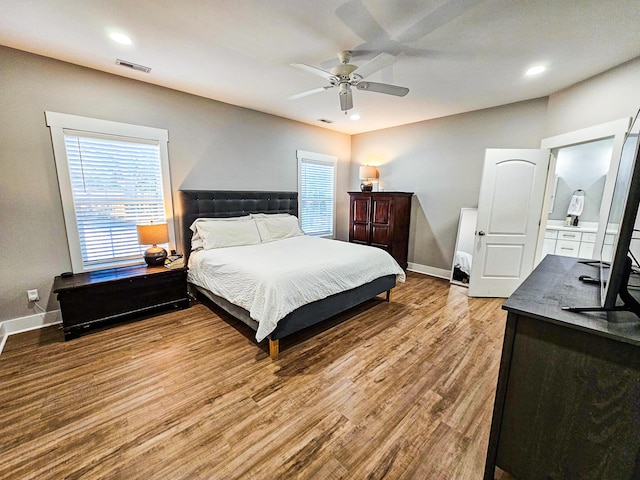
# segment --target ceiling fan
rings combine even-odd
[[[345,112],[353,107],[352,87],[361,90],[387,94],[402,97],[409,92],[409,88],[382,83],[363,81],[368,76],[395,62],[396,57],[387,53],[382,53],[360,67],[350,64],[352,51],[343,51],[338,54],[340,64],[327,71],[309,65],[296,63],[290,65],[305,71],[322,77],[329,81],[330,85],[313,89],[290,96],[289,99],[297,99],[311,94],[318,93],[336,87],[338,87],[341,110]]]

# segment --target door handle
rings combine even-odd
[[[477,232],[477,235],[480,236],[484,236],[485,234],[485,232],[481,230]]]

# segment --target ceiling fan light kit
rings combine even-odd
[[[387,53],[381,53],[360,67],[350,64],[352,51],[342,51],[338,55],[341,64],[333,68],[328,72],[319,68],[304,64],[293,64],[291,65],[302,70],[322,77],[329,81],[329,86],[321,87],[290,96],[289,99],[295,99],[330,89],[337,86],[338,88],[341,110],[345,112],[353,108],[352,87],[362,90],[397,96],[405,96],[409,92],[408,88],[389,84],[361,81],[366,77],[390,65],[396,61],[395,57]]]

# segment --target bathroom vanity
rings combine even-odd
[[[543,259],[547,254],[552,254],[579,258],[594,259],[594,250],[598,226],[597,222],[586,222],[582,225],[576,226],[568,226],[564,225],[559,221],[549,220],[545,229],[544,242],[542,254]]]

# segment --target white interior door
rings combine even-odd
[[[469,289],[469,296],[486,297],[509,297],[533,269],[542,206],[549,161],[549,151],[533,149],[487,149],[486,154],[479,200],[477,225],[472,268]]]

